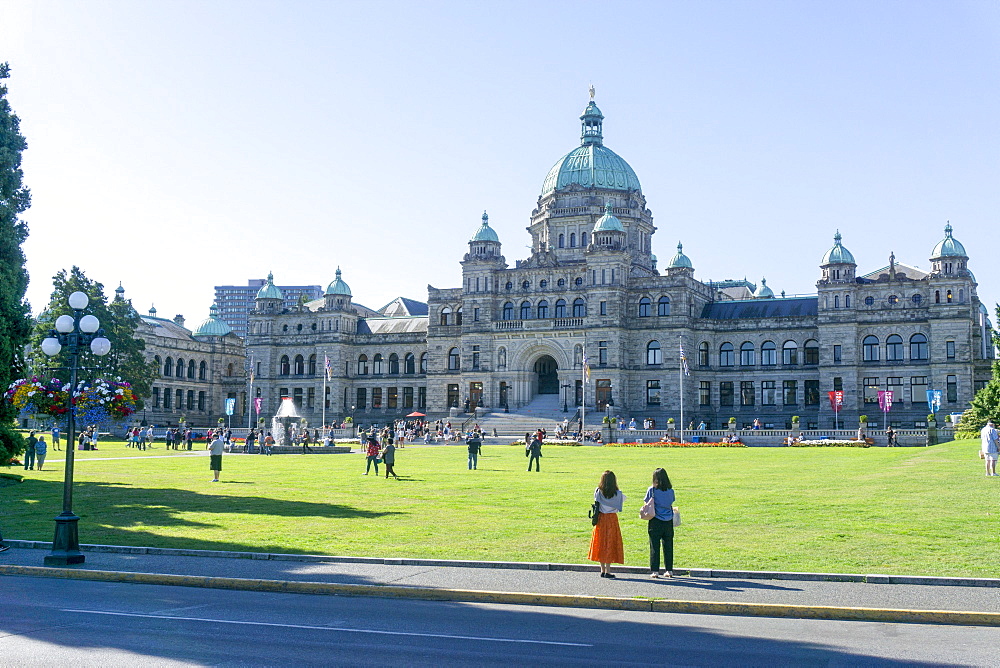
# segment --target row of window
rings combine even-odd
[[[158,355],[154,357],[154,361],[157,367],[162,370],[161,376],[167,378],[172,377],[192,379],[206,380],[208,366],[206,361],[202,361],[197,364],[194,359],[186,361],[180,357],[175,361],[170,355],[163,360]]]
[[[924,361],[928,360],[928,349],[927,336],[918,333],[911,336],[909,342],[909,360]],[[885,350],[885,360],[890,361],[904,361],[904,343],[901,336],[894,334],[886,337]],[[873,335],[867,335],[862,342],[863,361],[869,362],[880,360],[881,346],[879,338]],[[954,342],[949,341],[949,358],[954,358]]]
[[[884,388],[893,392],[893,403],[902,403],[909,401],[914,405],[926,405],[927,401],[928,380],[926,376],[914,376],[910,378],[909,391],[909,398],[904,393],[903,377],[886,377]],[[878,393],[880,389],[880,379],[876,377],[865,377],[863,381],[863,404],[878,404]],[[958,378],[954,375],[948,375],[946,379],[944,397],[947,402],[955,404],[958,400]]]
[[[766,366],[778,365],[778,350],[776,344],[772,341],[766,341],[761,345],[760,354],[760,364]],[[789,340],[784,343],[781,350],[782,365],[797,365],[799,357],[799,347],[797,342]],[[723,342],[719,348],[719,367],[734,367],[736,350],[733,344],[729,342]],[[819,343],[814,340],[807,340],[803,348],[803,365],[819,365]],[[756,365],[757,352],[754,344],[750,342],[744,342],[740,347],[740,366],[752,366]],[[708,342],[702,342],[699,346],[699,366],[706,367],[710,365],[710,347]],[[647,363],[652,364],[661,362],[650,362],[651,355],[659,359],[659,343],[653,340],[649,345],[656,344],[653,352],[647,347]]]
[[[560,233],[557,238],[557,244],[558,248],[563,248],[567,247],[567,238],[568,240],[568,247],[573,248],[577,247],[577,234],[574,232],[568,235],[568,237],[564,234]],[[585,248],[588,244],[588,236],[587,232],[582,232],[580,235],[580,246]]]
[[[383,388],[370,388],[371,409],[392,409],[426,408],[426,387],[405,387],[401,388],[393,387],[387,387],[383,395]],[[359,409],[368,408],[368,401],[369,393],[368,388],[356,388],[355,403],[352,408]]]
[[[152,405],[153,409],[175,410],[183,410],[204,412],[208,410],[207,401],[207,393],[203,391],[188,390],[152,387]]]
[[[519,313],[521,320],[534,319],[545,319],[551,317],[560,318],[570,317],[567,310],[568,302],[564,299],[557,299],[550,317],[550,307],[548,300],[543,299],[538,301],[537,306],[533,307],[530,301],[525,301],[520,304]],[[571,308],[572,317],[585,317],[587,313],[586,302],[581,298],[576,298],[573,302]],[[503,304],[501,316],[502,320],[515,320],[515,306],[511,301]]]
[[[780,401],[783,406],[798,406],[798,380],[783,380],[779,388],[778,381],[760,381],[759,386],[759,395],[756,381],[740,381],[738,385],[733,381],[719,381],[718,397],[720,406],[736,406],[736,391],[739,390],[739,406],[755,406],[759,402],[763,406],[776,406]],[[820,404],[819,380],[804,380],[803,403],[806,407]],[[712,383],[708,381],[701,381],[699,387],[699,405],[710,407],[712,398]],[[648,383],[657,383],[658,393],[658,381],[647,381],[647,398],[649,394]]]

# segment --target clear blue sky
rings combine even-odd
[[[273,271],[278,284],[328,284],[339,264],[357,302],[377,308],[399,295],[426,300],[426,286],[459,287],[460,260],[486,208],[509,263],[528,256],[527,222],[548,168],[578,143],[580,114],[591,82],[605,114],[605,142],[634,166],[658,227],[652,243],[663,267],[680,239],[702,280],[766,276],[775,292],[814,293],[819,261],[839,227],[863,274],[886,265],[890,250],[902,262],[923,268],[948,219],[970,254],[981,297],[991,309],[1000,296],[995,236],[1000,202],[1000,4],[993,2],[229,2],[36,2],[0,0],[0,58],[12,66],[9,96],[30,146],[24,157],[25,179],[33,194],[28,243],[29,297],[36,312],[48,301],[52,274],[75,263],[111,290],[121,281],[141,313],[154,303],[162,317],[182,312],[190,324],[206,317],[215,284],[240,284]]]

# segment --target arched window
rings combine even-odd
[[[293,371],[294,375],[303,375],[305,371],[304,359],[302,355],[296,355],[294,359],[294,364]]]
[[[311,354],[308,360],[308,374],[314,376],[316,375],[317,371],[317,358],[316,354]]]
[[[774,342],[770,341],[767,341],[762,344],[761,351],[761,364],[767,366],[772,366],[777,364],[776,346]]]
[[[555,318],[566,318],[566,301],[563,299],[558,299],[555,306]]]
[[[836,309],[840,308],[840,299],[839,295],[835,295],[834,298],[834,308]]]
[[[368,359],[367,355],[361,354],[358,359],[357,370],[357,375],[367,375],[369,371],[368,363]]]
[[[564,244],[565,240],[564,234],[559,234],[558,237],[558,247],[560,248],[564,248]]]
[[[588,235],[586,232],[582,232],[581,235],[581,246],[587,247],[588,243]]]
[[[502,320],[512,320],[514,313],[514,307],[511,302],[507,302],[503,304],[502,315]]]
[[[575,249],[576,245],[576,233],[571,233],[570,236],[570,247]]]
[[[935,303],[940,303],[940,291],[938,290],[936,291],[935,292]]]
[[[651,314],[651,300],[647,297],[643,297],[639,300],[638,311],[638,317],[649,317]]]
[[[671,304],[669,296],[664,295],[659,298],[658,303],[658,309],[657,316],[669,316],[671,311]]]
[[[448,357],[448,370],[460,370],[460,355],[459,350],[457,347],[449,350]]]
[[[806,340],[804,347],[804,365],[819,365],[819,345],[817,341],[813,340]]]
[[[851,306],[851,296],[849,295],[845,295],[845,308],[850,308]]]
[[[719,355],[719,365],[725,367],[734,366],[734,347],[731,343],[728,342],[721,344]]]
[[[532,310],[530,302],[525,301],[520,304],[520,319],[525,320],[531,318],[531,312]]]
[[[404,374],[411,375],[415,373],[415,356],[411,353],[406,353],[404,357],[404,366],[403,364]]]
[[[198,376],[199,380],[207,380],[207,364],[205,361],[201,361],[199,365],[199,369]]]
[[[458,326],[462,325],[463,321],[463,310],[460,306],[455,313],[455,324]]]
[[[383,357],[380,353],[376,353],[373,358],[372,363],[372,373],[375,375],[379,375],[384,373],[383,366]]]
[[[753,366],[755,363],[755,346],[750,342],[745,342],[741,345],[740,352],[740,362],[741,366]]]
[[[420,359],[419,371],[422,375],[427,373],[427,366],[428,354],[423,352]]]
[[[964,289],[959,289],[958,296],[958,301],[959,303],[963,303],[965,302],[964,293]]]
[[[886,341],[886,356],[888,361],[902,361],[904,358],[904,352],[903,341],[900,335],[893,334],[888,337]]]
[[[187,379],[195,379],[196,375],[196,364],[193,359],[188,361],[187,372]]]
[[[797,365],[797,342],[789,340],[783,344],[782,355],[782,364],[787,365]]]
[[[869,335],[864,338],[862,343],[863,351],[863,361],[879,361],[879,339],[873,335]]]
[[[168,356],[162,366],[162,376],[168,376],[172,374],[172,359]],[[160,363],[160,359],[158,356],[154,358],[158,365]]]
[[[952,290],[948,289],[950,290],[947,290],[946,297],[947,303],[951,303],[953,301],[953,297]]]
[[[441,309],[440,314],[440,325],[447,326],[451,324],[450,319],[452,312],[450,308],[446,306]]]
[[[538,302],[537,311],[537,316],[540,320],[548,317],[548,301],[543,299]]]
[[[399,375],[399,359],[397,353],[391,353],[388,359],[388,373],[391,375]]]
[[[179,358],[176,362],[176,367],[175,365],[176,373],[176,378],[183,378],[185,374],[185,364],[183,360]]]
[[[709,366],[709,352],[710,348],[708,342],[702,342],[699,346],[699,356],[698,360],[699,366],[705,367]]]
[[[573,303],[573,317],[581,318],[586,316],[586,306],[585,301],[581,298],[576,298]]]
[[[290,365],[289,356],[285,355],[280,358],[279,375],[286,376],[290,374]]]
[[[661,347],[658,341],[654,340],[647,343],[646,356],[646,363],[649,365],[658,365],[662,363]]]
[[[234,375],[235,368],[233,363],[229,363],[227,366],[227,371],[226,375],[230,377]]]
[[[916,333],[910,339],[910,360],[928,360],[928,348],[926,336],[920,333]]]

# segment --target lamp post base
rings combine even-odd
[[[68,510],[56,517],[56,529],[51,553],[44,558],[44,566],[63,566],[81,564],[85,562],[85,557],[79,549],[78,534],[78,522],[80,518]]]

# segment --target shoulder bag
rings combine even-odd
[[[640,510],[639,514],[640,520],[650,520],[654,518],[656,513],[655,508],[655,496],[650,496],[649,500],[646,501]]]
[[[588,516],[591,520],[593,526],[598,525],[599,517],[601,513],[600,509],[599,502],[595,499],[588,514]]]

